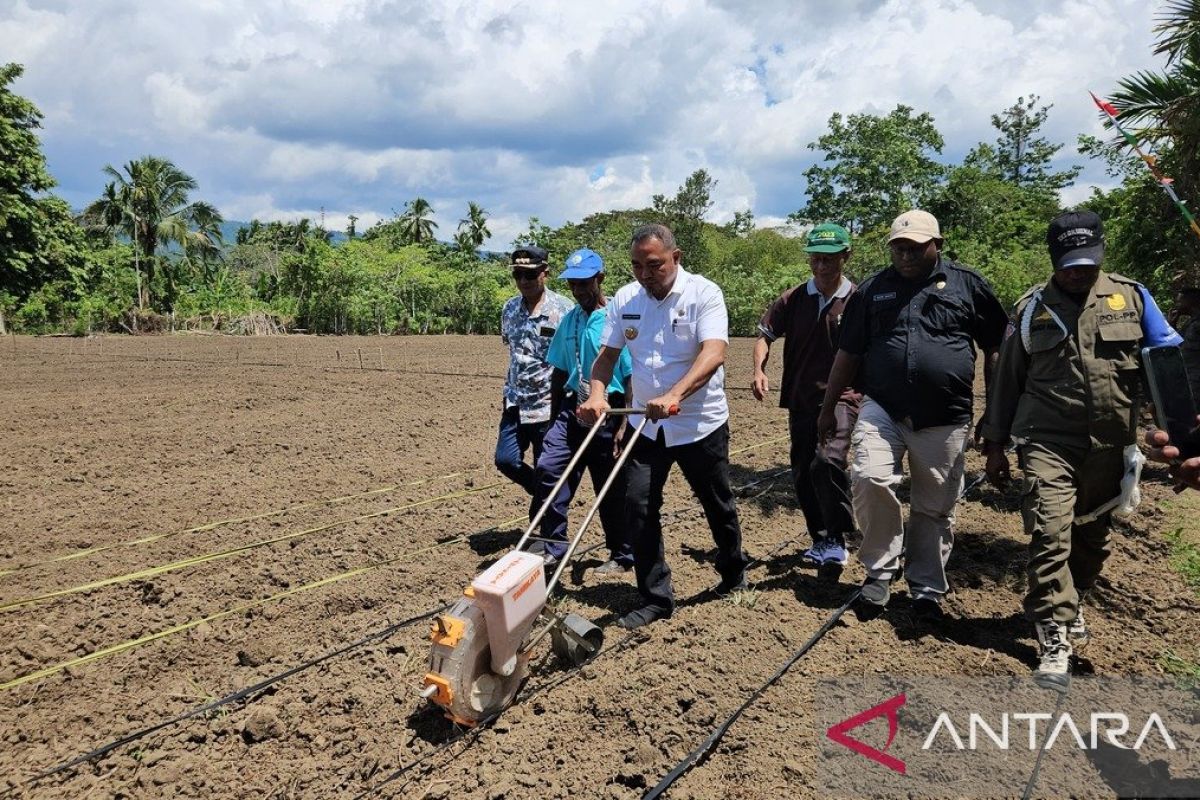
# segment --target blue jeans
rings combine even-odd
[[[590,474],[594,491],[598,493],[611,474],[615,465],[614,448],[614,430],[620,426],[620,418],[609,418],[597,433],[548,508],[541,522],[541,537],[562,542],[545,542],[547,552],[561,559],[567,550],[568,509],[580,483],[585,467]],[[581,445],[589,429],[580,423],[575,416],[576,400],[567,399],[545,435],[543,450],[537,462],[535,506],[539,508],[563,473],[572,457]],[[599,514],[611,558],[626,567],[633,564],[632,546],[625,532],[623,522],[625,486],[623,477],[618,475],[599,507]]]
[[[534,464],[541,455],[543,439],[549,422],[521,423],[519,417],[519,410],[516,406],[504,409],[501,417],[494,459],[495,466],[501,473],[524,489],[532,497],[535,492],[535,468],[524,462],[525,452],[532,447]]]

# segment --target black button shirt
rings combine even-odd
[[[1008,317],[985,279],[973,270],[941,258],[932,272],[925,280],[908,281],[891,266],[873,275],[852,295],[843,315],[840,348],[863,358],[857,382],[865,393],[897,420],[910,419],[914,429],[945,425],[958,425],[971,421],[976,344],[986,351],[1002,344]]]

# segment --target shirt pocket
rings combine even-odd
[[[895,298],[885,301],[877,301],[872,298],[867,301],[871,304],[868,310],[869,316],[869,330],[871,339],[879,339],[888,335],[897,328],[899,315],[904,304]]]
[[[957,299],[941,294],[929,294],[923,304],[920,322],[924,329],[931,333],[942,334],[952,331],[964,332],[970,330],[970,314],[966,305]]]
[[[1120,406],[1135,404],[1141,395],[1142,379],[1140,360],[1140,345],[1143,337],[1140,324],[1134,321],[1100,324],[1095,345],[1095,356],[1108,362],[1113,382],[1113,396],[1109,401]]]
[[[1059,348],[1065,341],[1068,335],[1057,324],[1051,321],[1050,323],[1034,324],[1029,331],[1028,340],[1028,352],[1032,355],[1046,352]]]
[[[1096,357],[1112,362],[1114,369],[1139,369],[1139,347],[1142,337],[1141,325],[1135,321],[1101,323],[1098,328],[1095,350]]]
[[[1030,379],[1036,382],[1053,384],[1069,378],[1071,371],[1071,350],[1068,346],[1068,336],[1053,320],[1033,323],[1028,335],[1028,351],[1029,361],[1028,372]]]
[[[670,326],[669,336],[668,340],[680,346],[699,345],[696,340],[697,332],[697,322],[681,318],[673,321]]]

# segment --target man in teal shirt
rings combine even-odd
[[[553,367],[551,399],[552,406],[551,425],[544,438],[535,476],[535,502],[540,508],[590,430],[576,419],[576,406],[589,397],[591,368],[600,348],[600,341],[605,323],[604,265],[600,255],[586,248],[575,251],[566,259],[566,269],[558,276],[566,281],[578,304],[563,317],[551,341],[546,360]],[[615,440],[625,418],[612,416],[604,423],[550,505],[541,521],[541,536],[545,541],[544,559],[548,566],[557,564],[567,550],[567,512],[586,467],[597,493],[610,476],[615,463]],[[594,571],[599,575],[615,575],[629,572],[633,564],[632,547],[623,530],[624,483],[618,476],[598,510],[610,555],[609,560]],[[611,407],[624,407],[631,370],[631,358],[627,350],[622,352],[606,390]]]

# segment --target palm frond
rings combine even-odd
[[[1158,36],[1154,50],[1155,54],[1166,55],[1169,63],[1177,62],[1200,41],[1200,3],[1195,0],[1168,0],[1157,16],[1154,31]]]

